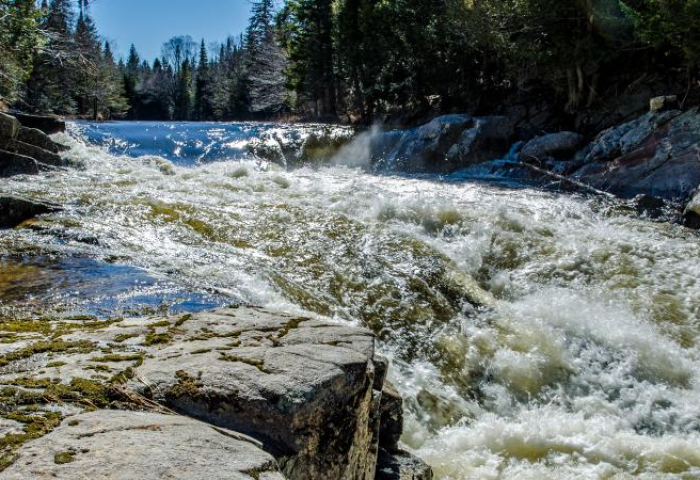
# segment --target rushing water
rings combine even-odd
[[[73,147],[69,154],[82,168],[29,179],[3,181],[0,192],[16,192],[68,204],[69,208],[22,229],[0,234],[0,293],[5,308],[21,308],[26,298],[62,302],[73,290],[90,292],[88,304],[115,297],[144,298],[143,304],[185,305],[192,309],[243,301],[366,325],[380,336],[384,353],[394,359],[392,378],[406,399],[407,427],[403,442],[433,466],[438,479],[700,478],[700,240],[696,234],[676,226],[645,222],[602,200],[466,182],[451,178],[380,176],[340,165],[362,149],[362,140],[329,166],[288,170],[246,156],[245,144],[278,127],[259,125],[82,124],[62,139]],[[58,274],[67,289],[41,287]],[[26,275],[38,286],[22,294]],[[309,131],[284,127],[302,139]],[[123,304],[108,301],[102,308],[120,309]]]

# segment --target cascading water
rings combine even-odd
[[[317,141],[315,153],[336,159],[326,165],[287,170],[257,158],[247,145],[269,144],[271,138],[309,138],[314,129],[249,124],[74,124],[68,155],[83,167],[31,179],[14,179],[0,183],[0,193],[15,192],[68,204],[68,210],[0,236],[0,302],[9,310],[37,306],[110,311],[163,305],[193,309],[240,301],[367,325],[380,336],[383,352],[394,360],[392,378],[406,400],[407,424],[404,443],[433,466],[438,479],[700,478],[700,238],[682,227],[644,222],[602,200],[443,178],[374,175],[352,167],[365,164],[365,143],[327,150]],[[31,278],[35,289],[21,290]]]

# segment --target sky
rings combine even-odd
[[[203,38],[208,46],[211,42],[223,41],[230,35],[239,35],[246,27],[250,11],[249,0],[91,0],[91,11],[100,33],[105,39],[116,43],[116,54],[126,57],[131,43],[135,44],[142,58],[151,61],[160,56],[161,45],[173,36],[190,35],[198,42]]]

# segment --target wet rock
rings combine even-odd
[[[447,159],[447,155],[450,150],[458,141],[463,131],[474,126],[474,118],[468,115],[446,115],[435,118],[428,124],[405,131],[394,150],[387,157],[383,166],[391,170],[407,172],[444,172],[452,170],[454,166],[452,162]]]
[[[59,206],[26,198],[18,196],[0,196],[0,228],[13,228],[30,219],[43,214],[61,211]]]
[[[210,426],[184,417],[148,413],[108,410],[103,410],[72,417],[51,433],[26,445],[20,452],[20,458],[0,475],[4,479],[54,478],[61,479],[169,478],[186,480],[199,479],[284,480],[274,459],[251,440],[239,434]]]
[[[45,165],[57,167],[67,166],[69,164],[62,157],[40,147],[17,140],[10,140],[1,145],[5,150],[15,153],[33,158],[38,162]]]
[[[624,198],[633,198],[641,193],[669,200],[685,200],[700,184],[700,114],[696,109],[681,114],[674,112],[665,112],[648,114],[639,119],[603,133],[581,154],[586,167],[576,173],[576,179]],[[606,162],[605,166],[592,164]]]
[[[6,151],[0,149],[0,178],[6,178],[18,175],[34,175],[39,173],[39,168],[36,161],[32,158]]]
[[[232,308],[197,314],[177,328],[179,333],[170,345],[151,354],[137,370],[137,376],[144,383],[134,382],[132,388],[179,412],[215,425],[245,433],[263,442],[264,448],[276,456],[288,479],[367,479],[373,476],[376,463],[372,417],[374,370],[374,339],[368,331],[272,313],[261,309]]]
[[[40,115],[30,115],[17,113],[15,116],[22,126],[40,130],[46,134],[51,135],[62,132],[65,132],[66,128],[66,123],[58,117],[47,115],[44,116]]]
[[[400,395],[393,385],[386,383],[382,391],[380,408],[381,416],[379,442],[382,448],[390,452],[395,452],[399,450],[399,443],[403,430],[403,401]]]
[[[700,191],[697,191],[688,203],[683,214],[683,221],[686,226],[690,228],[696,229],[700,229]]]
[[[508,118],[499,116],[474,118],[473,126],[464,130],[457,141],[446,154],[447,170],[454,170],[497,159],[503,158],[510,148],[514,135],[513,123]]]
[[[21,142],[39,147],[49,152],[56,154],[68,150],[68,147],[59,144],[50,139],[47,135],[40,130],[26,127],[20,127],[17,139]]]
[[[383,159],[395,149],[402,137],[404,132],[401,130],[390,130],[386,131],[381,131],[376,133],[372,138],[370,148],[372,158],[375,163]]]
[[[418,458],[405,451],[391,452],[385,450],[381,450],[379,456],[377,468],[376,480],[432,480],[433,476],[431,468]]]
[[[5,140],[9,140],[16,139],[20,128],[20,124],[16,118],[12,116],[2,113],[0,113],[0,141]]]
[[[584,143],[584,137],[576,132],[570,132],[564,131],[545,135],[535,138],[525,144],[520,153],[520,158],[526,160],[535,159],[544,160],[549,158],[560,159],[567,159],[572,157]]]

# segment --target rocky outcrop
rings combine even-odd
[[[39,168],[37,162],[33,158],[1,150],[0,151],[0,178],[6,178],[18,175],[34,175],[39,173]]]
[[[526,160],[569,159],[574,155],[583,144],[585,140],[583,136],[575,132],[568,132],[564,131],[545,135],[534,138],[525,144],[520,153],[520,158]]]
[[[39,215],[60,211],[60,207],[56,205],[51,204],[23,197],[13,195],[11,196],[0,196],[0,229],[14,228],[24,222]]]
[[[18,141],[38,147],[54,154],[58,154],[68,150],[68,147],[57,143],[50,139],[49,136],[40,130],[26,127],[20,127],[17,138]]]
[[[275,460],[253,441],[239,434],[179,416],[153,413],[104,410],[74,416],[64,422],[50,434],[26,445],[16,462],[0,475],[5,480],[20,480],[45,478],[66,479],[130,479],[162,478],[186,480],[201,479],[284,480]]]
[[[450,150],[458,141],[463,132],[474,125],[473,117],[467,115],[447,115],[436,118],[426,125],[407,130],[403,134],[397,145],[384,161],[382,167],[392,170],[406,172],[443,172],[453,170],[453,163],[447,160],[447,155]]]
[[[455,170],[495,159],[502,158],[509,151],[514,135],[513,123],[507,118],[500,116],[474,118],[472,126],[463,131],[456,143],[448,150],[445,160],[447,170]]]
[[[403,428],[403,401],[399,394],[393,386],[387,382],[383,388],[380,407],[381,420],[380,425],[380,447],[377,464],[376,480],[429,480],[433,479],[431,468],[419,459],[400,448],[399,443]]]
[[[684,201],[700,184],[700,114],[696,109],[683,113],[673,111],[647,114],[639,119],[604,132],[578,156],[585,166],[577,172],[576,178],[601,190],[607,191],[624,198],[632,198],[640,194],[655,196],[663,199]]]
[[[0,175],[7,177],[22,174],[35,174],[42,169],[67,166],[68,164],[59,154],[68,148],[55,142],[48,137],[45,130],[52,133],[65,130],[65,123],[51,117],[44,117],[20,115],[18,116],[30,124],[25,126],[14,116],[0,113]],[[38,168],[33,168],[32,163],[27,161],[27,158],[32,159]],[[35,125],[41,126],[44,130],[28,126]]]
[[[0,139],[12,140],[16,139],[19,133],[21,126],[19,122],[16,118],[6,114],[0,112]]]
[[[64,121],[57,117],[49,115],[33,115],[18,113],[12,114],[21,124],[23,126],[28,128],[37,129],[48,135],[64,132],[66,131],[66,124]]]
[[[255,437],[278,458],[288,479],[373,479],[376,462],[373,445],[376,440],[370,421],[375,370],[373,361],[374,339],[368,332],[346,327],[252,309],[224,309],[195,315],[181,326],[175,343],[152,354],[135,373],[144,382],[135,385],[139,392],[181,413]]]
[[[120,470],[125,478],[201,478],[316,479],[372,480],[389,471],[401,472],[402,478],[429,479],[429,468],[397,447],[401,421],[400,398],[385,387],[386,361],[374,355],[374,337],[364,329],[275,313],[255,307],[232,307],[202,313],[162,318],[140,318],[105,321],[84,318],[28,321],[0,321],[0,399],[7,420],[20,419],[24,422],[0,428],[0,465],[16,462],[6,471],[13,478],[75,475],[79,478],[99,478],[100,468],[111,475]],[[153,474],[141,475],[149,458],[153,463]],[[379,452],[386,461],[378,465]],[[182,477],[173,473],[182,466]]]

